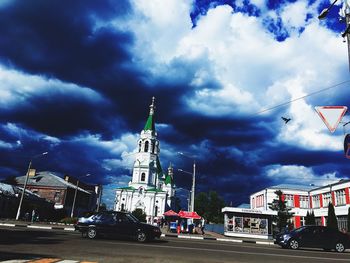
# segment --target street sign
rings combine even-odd
[[[345,156],[346,158],[350,159],[350,134],[346,134],[346,135],[344,139],[344,150]]]
[[[330,131],[332,133],[335,131],[338,125],[342,118],[345,114],[347,110],[347,106],[316,106],[315,109],[322,120]]]

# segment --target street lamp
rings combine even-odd
[[[350,28],[350,13],[349,15],[350,8],[349,3],[346,1],[344,1],[343,6],[344,13],[346,24],[346,28],[342,35],[343,38],[347,37],[348,52],[349,70],[350,70]],[[318,17],[320,20],[325,19],[331,9],[335,4],[337,1],[338,0],[334,0],[329,7],[322,10]]]
[[[71,218],[73,218],[75,206],[77,193],[78,189],[79,181],[79,179],[83,177],[87,177],[91,175],[89,174],[87,174],[78,178],[77,179],[77,183],[76,185],[74,197],[72,207],[71,214]]]
[[[325,19],[328,14],[328,13],[330,10],[335,4],[338,0],[336,0],[327,8],[323,9],[318,17],[320,20]]]
[[[29,176],[30,171],[33,159],[34,159],[41,156],[49,154],[47,153],[49,152],[46,152],[39,154],[32,157],[30,160],[26,176],[25,181],[23,187],[23,189],[20,200],[16,217],[16,220],[19,220],[20,215],[21,211],[21,208],[23,200],[26,187],[28,182]]]
[[[191,198],[191,207],[190,212],[194,212],[194,207],[195,191],[195,184],[196,168],[196,163],[194,159],[193,162],[193,166],[192,181]],[[188,156],[181,152],[178,152],[179,154],[188,158],[192,158]],[[181,171],[186,173],[186,172],[180,169],[178,170]],[[189,173],[188,171],[187,173]]]

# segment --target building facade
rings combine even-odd
[[[57,210],[61,210],[65,216],[70,216],[73,208],[74,196],[75,196],[74,216],[80,216],[89,211],[95,211],[97,208],[98,199],[101,194],[101,188],[97,185],[90,185],[80,182],[78,187],[77,184],[77,180],[73,177],[67,175],[63,177],[61,174],[47,171],[38,172],[29,173],[29,178],[27,184],[26,189],[39,196],[54,203],[54,208]],[[23,187],[26,176],[16,177],[17,184]]]
[[[149,222],[162,216],[165,211],[171,207],[171,203],[175,193],[173,174],[173,169],[170,165],[166,173],[163,172],[159,158],[160,146],[155,127],[154,115],[155,111],[155,99],[153,96],[148,118],[144,128],[141,132],[140,137],[137,143],[137,151],[135,154],[135,161],[133,165],[132,178],[127,187],[117,188],[114,209],[116,211],[127,211],[131,212],[137,209],[141,209],[147,216],[147,221]]]
[[[227,207],[223,209],[224,214],[225,234],[235,236],[243,234],[250,235],[254,233],[264,236],[265,232],[259,232],[255,230],[256,224],[252,225],[247,223],[244,228],[236,227],[234,221],[236,217],[242,217],[236,222],[250,222],[250,214],[258,214],[261,218],[265,215],[273,215],[277,211],[272,211],[268,206],[275,199],[279,199],[275,192],[280,189],[283,193],[282,198],[286,203],[287,207],[291,209],[293,216],[290,220],[295,228],[305,225],[305,221],[307,212],[313,212],[316,220],[316,224],[326,226],[327,222],[328,208],[329,203],[334,204],[335,213],[337,217],[339,230],[348,230],[347,221],[347,217],[350,204],[350,196],[349,192],[350,184],[350,180],[341,180],[338,182],[321,187],[283,184],[270,187],[257,192],[250,195],[250,209],[241,209]],[[266,221],[268,226],[271,223]],[[271,236],[272,232],[267,233]]]

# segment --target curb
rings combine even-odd
[[[46,226],[30,225],[18,224],[4,223],[0,223],[0,226],[15,227],[23,227],[35,229],[39,229],[56,230],[73,231],[75,231],[75,229],[71,227],[59,227],[55,226],[51,227],[52,226]]]
[[[224,238],[206,237],[193,236],[183,235],[176,235],[162,234],[161,237],[180,238],[186,239],[205,240],[211,240],[225,242],[242,243],[246,243],[264,245],[275,245],[273,241],[264,241],[248,240],[234,239],[228,238]]]

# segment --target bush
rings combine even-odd
[[[76,217],[70,218],[72,217],[66,217],[62,219],[61,218],[60,223],[69,224],[73,224],[77,223],[77,219]]]

